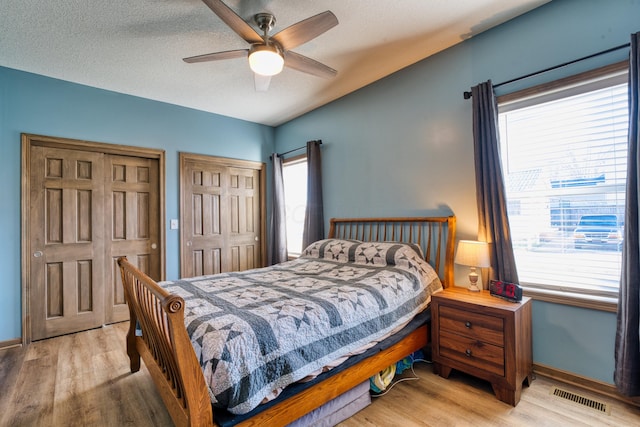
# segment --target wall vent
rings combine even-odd
[[[554,386],[551,390],[551,394],[558,397],[569,400],[573,402],[596,410],[603,413],[610,415],[610,405],[604,402],[596,400],[571,392]]]

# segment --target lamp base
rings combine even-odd
[[[479,292],[481,289],[477,286],[478,278],[475,267],[471,267],[471,270],[469,274],[469,280],[470,284],[469,285],[468,290],[472,292]]]

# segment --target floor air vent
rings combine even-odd
[[[588,407],[603,413],[610,414],[610,407],[607,403],[596,400],[556,387],[552,387],[551,392],[552,395],[566,399],[578,404]]]

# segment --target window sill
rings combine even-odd
[[[543,289],[523,285],[523,294],[536,300],[584,308],[609,312],[617,312],[617,298],[602,296],[598,296]]]

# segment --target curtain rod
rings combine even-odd
[[[287,154],[307,148],[306,144],[305,146],[298,147],[282,153],[277,153],[278,156],[283,156]],[[318,141],[317,141],[321,146],[322,142],[321,140],[320,140]],[[270,158],[271,160],[272,156],[270,156]]]
[[[497,84],[493,85],[494,89],[500,86],[515,82],[521,80],[541,74],[561,68],[579,62],[598,56],[612,52],[618,50],[629,47],[631,43],[628,43],[618,46],[605,50],[583,57],[570,61],[522,76]],[[469,99],[473,96],[471,91],[464,91],[463,94],[464,99]]]

